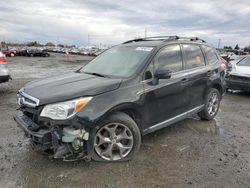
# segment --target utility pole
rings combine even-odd
[[[147,36],[147,28],[145,28],[145,39]]]
[[[221,40],[220,38],[218,41],[218,50],[220,48]]]

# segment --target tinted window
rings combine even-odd
[[[205,46],[203,46],[204,51],[207,59],[209,65],[210,64],[217,63],[218,61],[218,56],[216,54],[215,50],[213,48]]]
[[[185,54],[186,62],[186,69],[188,69],[204,66],[205,64],[204,58],[201,50],[199,46],[193,45],[183,45],[183,49]]]
[[[168,69],[173,72],[177,72],[182,70],[182,57],[181,50],[179,45],[173,45],[165,47],[156,55],[155,60],[155,70],[159,68],[160,69],[164,67],[164,68]]]
[[[243,59],[238,63],[236,64],[239,66],[250,66],[250,58],[248,57],[247,57]]]

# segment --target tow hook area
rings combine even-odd
[[[54,155],[54,158],[62,158],[66,161],[72,161],[80,159],[90,160],[89,159],[85,157],[84,144],[89,138],[89,133],[84,130],[86,129],[76,129],[72,127],[65,127],[62,132],[63,134],[62,138],[61,139],[62,144],[58,147],[57,148]]]

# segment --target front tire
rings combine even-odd
[[[220,106],[221,96],[220,92],[216,89],[215,88],[211,88],[206,97],[205,105],[204,110],[198,113],[199,117],[203,120],[212,120],[217,114]]]
[[[138,151],[140,147],[141,143],[141,134],[139,129],[135,121],[131,117],[126,114],[121,112],[117,112],[109,117],[102,123],[100,127],[97,131],[95,135],[94,142],[94,153],[92,159],[96,161],[108,162],[121,161],[127,161],[131,159]]]

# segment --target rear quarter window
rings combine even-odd
[[[203,46],[202,48],[203,48],[208,64],[211,64],[218,63],[219,58],[218,57],[215,51],[216,50],[212,48],[207,46]]]

